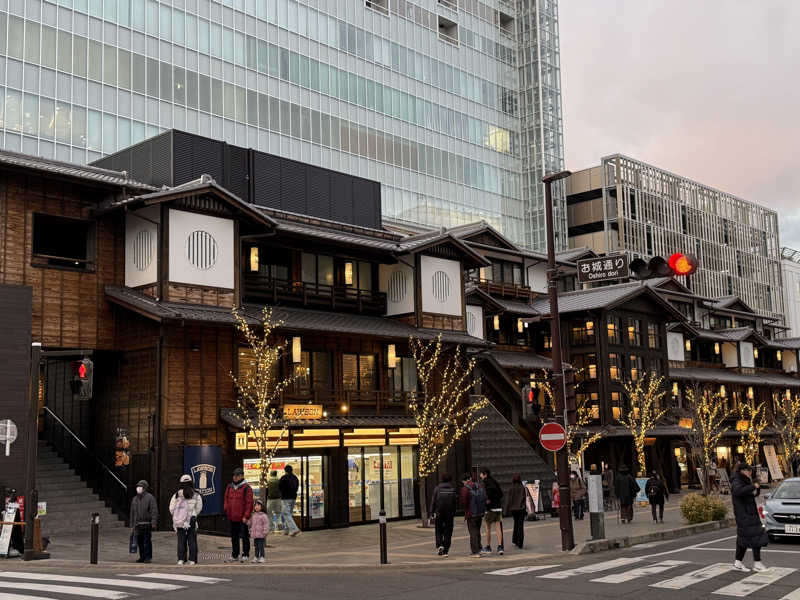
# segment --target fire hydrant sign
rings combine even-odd
[[[543,425],[539,433],[539,439],[542,446],[547,450],[556,452],[562,449],[566,442],[566,433],[562,425],[558,423],[552,422]]]

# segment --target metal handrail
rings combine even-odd
[[[71,428],[64,423],[62,419],[46,406],[42,408],[53,417],[58,423],[87,453],[97,463],[127,492],[127,485],[120,480],[104,463],[93,454],[82,440],[73,432]]]

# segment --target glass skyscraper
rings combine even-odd
[[[414,223],[450,226],[483,218],[515,241],[540,249],[544,242],[541,173],[562,168],[563,158],[556,0],[253,0],[0,0],[0,86],[0,144],[7,149],[83,164],[173,127],[382,182],[384,216]],[[560,223],[565,210],[557,208]]]

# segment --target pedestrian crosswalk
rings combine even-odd
[[[783,586],[781,593],[773,596],[782,600],[800,600],[800,587],[786,594],[786,590],[791,584],[798,585],[800,580],[785,579],[795,573],[800,574],[798,568],[774,566],[767,571],[746,574],[734,570],[731,563],[717,563],[701,566],[687,560],[660,560],[653,557],[623,557],[562,570],[558,564],[523,565],[487,572],[486,575],[529,576],[544,580],[568,580],[572,582],[581,581],[608,585],[640,582],[642,587],[669,590],[700,589],[716,596],[744,598],[777,583]],[[710,589],[714,584],[718,585],[717,589]]]
[[[144,573],[133,575],[121,574],[114,577],[95,577],[36,571],[0,571],[0,600],[52,600],[56,598],[98,598],[104,600],[121,600],[138,597],[145,597],[155,592],[171,592],[184,589],[193,584],[213,585],[219,583],[230,581],[230,579],[169,573]]]

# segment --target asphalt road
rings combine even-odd
[[[102,598],[109,600],[143,598],[184,600],[235,598],[243,600],[269,598],[306,599],[342,599],[361,598],[399,600],[531,599],[646,598],[691,600],[702,598],[732,598],[800,600],[800,544],[776,543],[764,550],[763,559],[772,569],[765,574],[743,573],[730,570],[733,557],[734,530],[730,529],[683,539],[586,556],[556,555],[520,555],[475,559],[421,555],[417,566],[329,569],[272,567],[268,565],[200,565],[195,567],[107,566],[77,568],[45,563],[0,562],[0,600],[16,600]],[[753,564],[749,555],[744,562]]]

